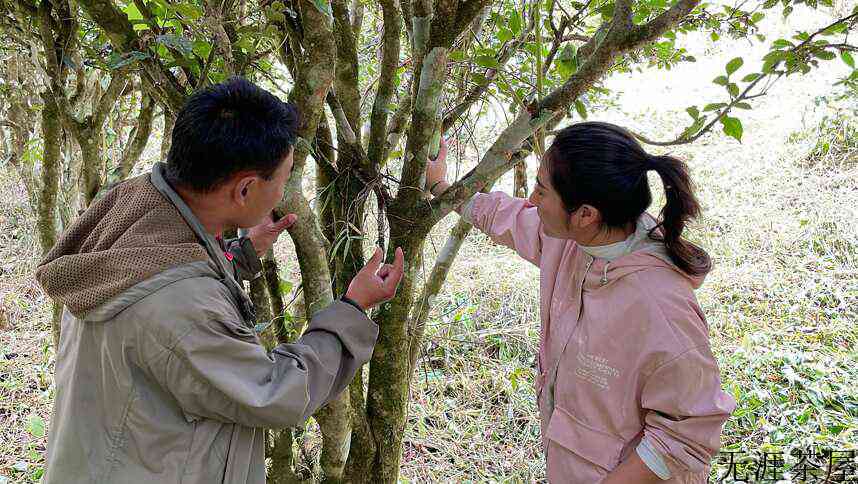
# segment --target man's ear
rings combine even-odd
[[[250,192],[254,188],[254,184],[258,181],[255,176],[245,176],[240,178],[234,186],[232,196],[234,202],[241,206],[245,205],[247,202],[247,198]]]

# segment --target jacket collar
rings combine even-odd
[[[165,164],[159,162],[152,166],[151,179],[154,186],[175,206],[179,213],[192,229],[216,266],[221,280],[228,288],[239,304],[241,311],[247,322],[253,323],[256,318],[255,309],[252,302],[241,286],[234,278],[230,262],[226,260],[223,251],[213,235],[208,233],[190,208],[166,180],[164,176]]]

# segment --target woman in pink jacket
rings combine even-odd
[[[460,214],[492,238],[540,268],[541,333],[536,384],[548,478],[551,483],[706,483],[711,461],[719,449],[721,428],[736,404],[721,388],[718,365],[710,349],[707,324],[694,294],[712,265],[707,253],[682,238],[685,223],[700,212],[686,165],[674,157],[649,155],[625,129],[606,123],[586,122],[572,125],[558,132],[538,169],[536,186],[529,199],[513,198],[501,192],[476,195],[459,210]],[[653,169],[664,183],[666,202],[657,220],[646,212],[652,201],[646,174]],[[445,148],[427,170],[427,182],[435,195],[447,190]]]

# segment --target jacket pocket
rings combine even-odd
[[[222,476],[226,465],[226,456],[228,452],[233,425],[223,423],[208,419],[199,419],[194,421],[191,441],[188,451],[188,457],[184,471],[184,475],[209,476],[200,482],[216,482],[215,476]]]
[[[548,441],[547,456],[548,480],[552,483],[561,483],[592,484],[600,481],[617,466],[624,444],[622,439],[591,427],[582,422],[561,407],[555,407],[546,432]]]

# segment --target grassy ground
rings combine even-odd
[[[789,78],[742,116],[746,132],[742,145],[716,131],[693,145],[673,148],[674,153],[689,160],[705,213],[692,229],[691,237],[711,252],[716,268],[697,295],[709,320],[712,345],[721,365],[724,384],[740,404],[724,430],[724,450],[754,452],[811,448],[858,449],[858,313],[858,117],[853,100],[835,103],[831,83],[838,71],[829,69],[812,78]],[[544,463],[538,451],[538,426],[532,385],[538,326],[538,271],[480,234],[470,235],[429,320],[428,341],[413,388],[401,479],[416,482],[528,482],[544,478]],[[24,193],[13,172],[0,171],[0,196],[6,201],[0,210],[0,470],[0,482],[34,482],[40,477],[52,399],[53,352],[47,327],[47,302],[31,279],[39,250]],[[615,94],[604,109],[595,109],[590,118],[617,122],[654,138],[667,139],[689,120],[683,110],[689,104],[714,101],[721,90],[708,85],[738,46],[727,43],[715,47],[702,41],[696,44],[698,64],[670,72],[643,73],[609,82]],[[456,221],[451,215],[435,232],[426,260],[443,244],[444,229]],[[500,187],[508,190],[512,180],[505,178]],[[279,251],[288,255],[288,242]]]

